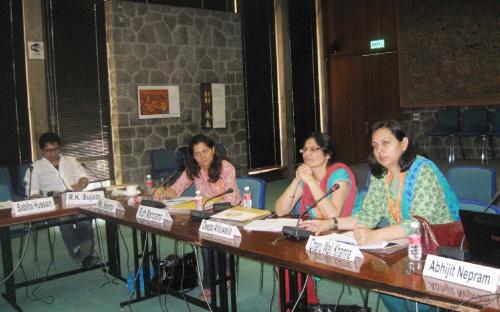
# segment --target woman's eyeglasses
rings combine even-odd
[[[322,149],[320,148],[322,147],[305,147],[301,149],[298,151],[302,154],[303,154],[309,151],[309,152],[314,153]]]

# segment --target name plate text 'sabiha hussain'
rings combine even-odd
[[[500,270],[494,268],[455,260],[432,255],[428,255],[426,259],[424,268],[423,275],[451,282],[469,287],[480,289],[493,293],[496,292],[497,288]]]
[[[55,210],[56,209],[54,201],[52,197],[44,197],[46,198],[41,198],[21,201],[12,203],[12,208],[11,213],[13,217],[25,216],[28,215],[41,213]]]
[[[213,221],[203,219],[198,232],[210,234],[230,239],[233,239],[236,235],[241,237],[241,233],[237,227],[232,225]]]

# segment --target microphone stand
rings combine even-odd
[[[233,189],[232,188],[228,188],[227,190],[221,193],[211,197],[206,200],[203,205],[201,210],[198,210],[194,209],[190,211],[190,214],[192,218],[197,219],[208,219],[211,215],[215,214],[214,213],[212,208],[210,212],[205,211],[205,205],[211,200],[218,197],[228,194],[233,193]]]
[[[29,180],[28,191],[26,195],[25,195],[28,200],[31,196],[32,179],[33,169],[33,164],[30,164],[29,171]]]
[[[292,239],[297,241],[309,238],[309,236],[314,235],[314,233],[310,231],[303,229],[299,228],[299,224],[304,215],[312,209],[317,206],[318,203],[335,191],[340,187],[338,183],[335,183],[331,188],[331,189],[315,202],[314,202],[312,206],[299,215],[296,226],[284,226],[282,231],[284,236],[287,238]]]

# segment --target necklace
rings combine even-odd
[[[398,177],[394,178],[389,171],[385,178],[386,184],[386,188],[388,195],[388,207],[395,222],[398,224],[400,223],[400,217],[401,205],[402,193],[406,172],[401,172]],[[397,181],[398,188],[397,195],[393,193],[393,186],[392,188],[393,181]]]

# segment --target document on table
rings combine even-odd
[[[402,246],[406,244],[407,239],[401,239],[390,241],[381,241],[368,244],[360,245],[358,243],[354,237],[353,231],[349,231],[341,234],[336,233],[332,233],[322,237],[326,238],[344,243],[358,246],[360,250],[372,250],[390,248],[398,246]]]
[[[10,201],[1,201],[0,204],[0,210],[5,209],[13,208],[12,207],[12,201],[8,200]]]
[[[281,232],[284,226],[295,226],[297,223],[297,219],[289,218],[276,218],[272,219],[256,220],[244,226],[244,230],[251,231],[256,231],[277,232]]]

